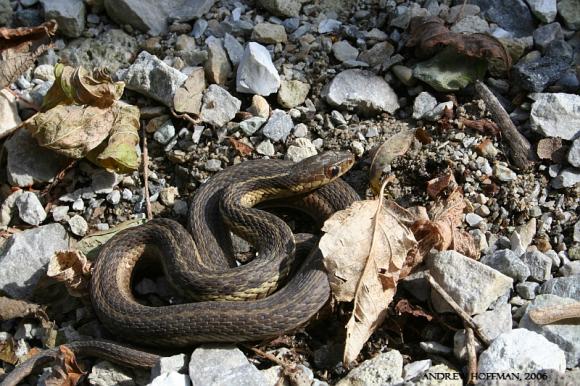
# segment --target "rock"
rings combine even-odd
[[[561,171],[557,177],[553,178],[551,182],[551,186],[556,189],[566,188],[574,186],[580,182],[580,170],[573,168],[566,168]]]
[[[55,223],[24,231],[13,235],[0,247],[0,290],[15,299],[25,299],[30,298],[38,280],[44,276],[44,268],[48,263],[55,251],[69,249],[69,238],[65,229],[62,225]]]
[[[575,167],[580,167],[580,138],[577,138],[572,144],[568,152],[567,159],[570,164]]]
[[[387,385],[399,383],[403,381],[402,375],[403,367],[403,357],[397,350],[391,350],[385,353],[381,353],[375,357],[365,361],[357,367],[349,372],[346,376],[335,385],[340,386],[356,386],[360,385],[371,386]]]
[[[252,135],[260,129],[267,120],[266,118],[258,117],[260,116],[256,116],[251,118],[250,118],[240,122],[240,128],[244,133],[247,137]]]
[[[37,226],[45,220],[47,216],[43,206],[36,195],[31,192],[24,192],[16,199],[15,203],[17,208],[19,212],[19,216],[22,220],[28,224],[32,225]]]
[[[273,145],[270,141],[271,140],[266,140],[261,142],[261,143],[257,145],[256,150],[258,153],[270,157],[275,155],[275,149]]]
[[[7,229],[17,209],[16,204],[16,200],[25,192],[22,190],[16,190],[6,197],[0,206],[0,229],[5,230]]]
[[[485,333],[488,337],[492,340],[499,336],[500,334],[508,332],[512,330],[512,316],[510,304],[505,303],[498,306],[493,309],[474,316],[473,319],[476,323]]]
[[[561,17],[564,21],[567,28],[574,30],[580,30],[580,8],[577,0],[560,0],[558,3],[558,12]]]
[[[12,19],[13,13],[12,7],[9,0],[1,0],[0,3],[0,26],[6,26],[10,23]]]
[[[111,73],[116,73],[118,69],[128,67],[137,53],[138,47],[137,40],[120,29],[112,29],[98,35],[96,38],[79,38],[67,43],[66,47],[60,52],[60,57],[70,65],[76,67],[81,65],[88,69],[99,67],[105,67],[109,69]]]
[[[310,140],[306,138],[297,138],[292,145],[289,146],[287,150],[286,158],[294,162],[298,162],[304,159],[317,154],[316,147],[312,144]]]
[[[580,261],[576,260],[577,261],[572,261],[564,265],[559,269],[559,273],[563,276],[580,276]]]
[[[205,170],[209,171],[210,172],[217,172],[221,170],[222,170],[221,161],[218,159],[210,159],[208,160],[207,160],[204,166]]]
[[[526,0],[532,12],[536,18],[545,23],[550,23],[555,20],[557,13],[557,0]]]
[[[477,79],[482,78],[486,71],[487,65],[484,60],[462,57],[458,57],[456,53],[448,48],[441,51],[430,59],[416,64],[413,70],[413,76],[418,79],[428,84],[436,90],[441,92],[456,91],[464,88],[469,84]]]
[[[259,23],[254,26],[252,33],[251,39],[256,41],[260,43],[269,44],[284,43],[288,40],[287,37],[286,32],[283,26],[270,23]]]
[[[126,88],[136,91],[162,103],[170,107],[173,105],[174,96],[178,88],[187,80],[187,76],[179,71],[169,66],[158,58],[143,50],[138,56],[134,63],[130,66],[125,76]]]
[[[478,16],[472,15],[470,16],[466,16],[462,18],[453,25],[450,29],[452,32],[459,33],[465,33],[469,34],[478,33],[487,33],[489,30],[489,24],[485,20]]]
[[[333,80],[324,87],[321,94],[330,105],[357,111],[358,113],[371,115],[383,112],[394,113],[399,107],[398,99],[396,94],[384,79],[370,72],[356,69],[349,69],[342,72],[335,76]]]
[[[178,112],[199,115],[202,103],[203,93],[207,86],[206,83],[204,69],[201,67],[196,67],[189,75],[187,79],[177,90],[174,96],[173,103],[174,109]]]
[[[158,128],[155,132],[153,136],[154,140],[163,145],[168,144],[175,135],[175,128],[171,120],[168,120]]]
[[[110,18],[120,25],[129,25],[141,31],[146,32],[154,36],[165,34],[168,29],[168,20],[181,22],[190,21],[196,19],[207,13],[214,4],[215,0],[167,0],[162,3],[152,0],[104,0],[104,6]]]
[[[580,135],[580,96],[572,94],[560,93],[537,93],[533,95],[535,101],[532,105],[530,116],[530,121],[532,129],[542,135],[549,137],[559,137],[566,140],[573,140]]]
[[[534,373],[542,370],[553,369],[564,372],[566,365],[564,352],[556,345],[550,342],[540,334],[521,328],[502,334],[494,340],[487,350],[483,351],[479,358],[479,364],[478,369],[479,373],[524,372]]]
[[[8,181],[12,186],[27,187],[31,186],[37,183],[49,182],[56,176],[58,172],[64,168],[69,161],[66,157],[60,155],[51,150],[40,146],[27,130],[18,130],[10,139],[6,140],[4,145],[7,152],[7,164],[6,168],[8,177]],[[42,159],[42,163],[37,161]],[[34,153],[34,157],[30,156]]]
[[[536,47],[543,51],[548,47],[551,42],[556,40],[563,39],[563,34],[561,26],[558,22],[547,24],[539,27],[535,30],[533,35],[534,43]]]
[[[417,378],[422,375],[432,366],[432,362],[429,358],[425,360],[416,361],[406,364],[403,369],[403,377],[405,381],[409,381]]]
[[[345,40],[342,40],[337,42],[332,45],[332,51],[335,58],[342,62],[347,62],[356,60],[359,54],[359,50],[349,44],[349,42]]]
[[[200,117],[202,121],[216,127],[220,127],[224,125],[234,118],[236,114],[239,110],[241,105],[241,101],[230,94],[223,88],[212,83],[208,88],[204,94]]]
[[[254,95],[252,98],[252,103],[248,111],[250,113],[255,116],[257,116],[268,119],[270,115],[270,107],[266,99],[259,95]]]
[[[447,251],[436,254],[430,261],[432,276],[466,312],[471,315],[484,312],[494,301],[511,289],[512,285],[512,279],[489,267],[477,261],[468,258],[454,251]],[[450,309],[446,302],[437,295],[433,290],[431,297],[438,312],[443,312]]]
[[[232,75],[233,71],[230,63],[228,59],[227,54],[223,45],[223,41],[213,36],[209,36],[205,41],[208,49],[208,58],[204,65],[206,74],[211,84],[212,83],[216,83],[221,85],[225,84]]]
[[[524,282],[530,274],[530,270],[526,264],[521,260],[518,257],[514,252],[508,249],[497,250],[492,253],[485,256],[481,259],[481,263],[485,264],[514,279],[517,282]]]
[[[175,372],[180,372],[184,371],[187,367],[187,356],[184,354],[179,354],[169,357],[161,357],[158,362],[151,370],[151,377],[154,378],[164,374]]]
[[[78,215],[75,215],[67,221],[70,227],[72,233],[80,237],[85,236],[88,230],[88,224],[85,219],[81,216],[77,214]]]
[[[437,100],[433,96],[427,92],[421,92],[415,99],[413,106],[413,119],[417,120],[421,119],[430,111],[434,109],[437,104]]]
[[[319,381],[314,379],[314,375],[311,369],[303,365],[299,364],[295,366],[292,372],[292,380],[298,385],[312,385],[326,386],[329,385],[325,383],[320,384]],[[267,381],[266,385],[277,386],[290,386],[290,384],[283,368],[278,365],[261,371]]]
[[[359,55],[358,60],[368,63],[372,67],[380,65],[386,62],[393,53],[394,52],[394,48],[392,44],[386,41],[377,43],[370,49],[363,52]]]
[[[510,246],[512,250],[518,256],[523,255],[531,244],[536,233],[537,229],[537,221],[534,217],[525,224],[517,227],[510,237]]]
[[[272,62],[269,52],[265,47],[257,43],[249,42],[246,46],[245,50],[237,71],[236,82],[236,89],[238,92],[256,94],[266,96],[276,92],[280,86],[280,78],[278,73]]]
[[[177,372],[168,372],[170,373],[165,373],[155,377],[152,381],[148,386],[190,386],[190,380],[188,376],[184,374],[181,374]]]
[[[100,361],[93,366],[91,372],[88,376],[89,385],[100,386],[120,385],[127,386],[136,386],[137,384],[133,381],[133,377],[129,371],[131,371],[106,361]]]
[[[43,6],[45,18],[47,20],[53,19],[57,21],[58,25],[58,32],[68,37],[79,37],[82,33],[85,27],[85,22],[86,10],[83,0],[40,0]]]
[[[274,142],[285,141],[288,136],[291,132],[294,126],[292,119],[284,110],[277,110],[279,109],[273,111],[270,118],[262,130],[263,135]]]
[[[298,16],[303,2],[303,0],[258,0],[257,3],[262,7],[273,14],[279,16],[293,17]]]
[[[580,282],[577,277],[571,276],[569,277],[560,277],[547,280],[540,288],[539,293],[542,294],[549,294],[558,296],[564,298],[571,298],[580,301]]]
[[[7,90],[0,90],[0,138],[4,138],[13,132],[20,124],[22,122],[17,109],[16,97]]]
[[[580,359],[580,325],[570,320],[564,320],[557,323],[543,325],[539,325],[532,321],[529,315],[530,311],[539,308],[549,308],[576,303],[573,299],[559,297],[554,295],[538,295],[536,299],[529,304],[519,324],[519,328],[524,328],[539,333],[553,343],[557,344],[564,352],[566,356],[567,367],[572,368],[577,366]]]
[[[184,34],[178,36],[175,43],[175,49],[179,51],[192,51],[196,49],[196,42],[194,37]],[[159,39],[157,38],[151,38],[154,39]]]
[[[469,213],[465,215],[465,220],[469,226],[474,227],[480,224],[483,220],[483,218],[475,213]]]
[[[106,170],[101,169],[94,172],[91,177],[92,178],[91,189],[95,194],[108,194],[112,192],[114,188],[118,185],[122,178],[123,177],[115,173],[112,173]]]
[[[118,190],[113,190],[112,192],[108,194],[106,198],[107,202],[108,202],[113,205],[117,205],[120,202],[121,198],[121,192]]]
[[[502,28],[513,33],[517,37],[531,36],[535,28],[533,18],[529,8],[523,0],[514,0],[507,3],[502,0],[474,0],[470,4],[478,5],[487,20],[497,24]]]
[[[525,283],[520,283],[516,284],[516,291],[518,295],[522,298],[527,300],[531,300],[534,299],[539,288],[539,284],[534,282],[523,282]]]
[[[508,182],[517,179],[517,174],[506,165],[500,163],[496,163],[493,168],[493,175],[499,180],[503,182]]]
[[[220,345],[203,345],[193,351],[189,365],[189,373],[193,386],[204,386],[209,385],[222,386],[228,386],[234,384],[242,386],[261,386],[266,384],[266,379],[258,369],[247,360],[245,356],[239,349],[234,346]]]
[[[281,106],[287,108],[292,108],[303,104],[310,90],[310,85],[306,83],[296,80],[292,80],[288,81],[282,81],[277,95],[277,99]]]
[[[244,52],[244,47],[235,37],[228,33],[226,33],[224,39],[224,47],[226,50],[229,57],[230,61],[234,66],[238,66],[239,62],[240,62]]]
[[[514,80],[524,89],[535,92],[541,92],[544,88],[560,79],[563,73],[570,68],[573,60],[573,56],[570,46],[562,40],[550,42],[545,49],[545,55],[533,60],[520,60],[513,68]],[[562,51],[560,45],[565,48]]]
[[[318,28],[318,32],[321,34],[332,33],[337,32],[339,31],[342,24],[340,21],[333,19],[324,19],[319,22]]]
[[[521,260],[529,267],[530,273],[530,279],[541,283],[551,278],[551,272],[552,262],[550,258],[538,250],[534,250],[526,253],[522,257],[521,255]]]

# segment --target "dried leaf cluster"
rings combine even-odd
[[[80,297],[88,295],[89,291],[91,264],[83,253],[77,250],[69,250],[65,251],[57,251],[50,260],[47,271],[47,276],[64,283],[70,295],[76,297]]]

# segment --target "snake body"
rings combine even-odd
[[[294,266],[295,239],[289,227],[277,217],[254,207],[264,201],[274,200],[277,204],[300,207],[318,221],[322,221],[335,211],[350,205],[358,196],[349,186],[338,178],[353,165],[352,155],[344,152],[327,152],[295,164],[288,161],[274,160],[247,161],[221,171],[199,188],[191,204],[188,221],[189,232],[178,223],[168,219],[154,219],[143,225],[121,231],[103,246],[95,263],[91,284],[91,300],[98,318],[109,331],[125,340],[142,345],[172,347],[182,347],[204,342],[235,342],[263,340],[281,335],[305,324],[328,301],[330,290],[319,252],[315,247],[290,279],[285,278]],[[158,307],[152,307],[139,303],[132,293],[132,272],[148,246],[154,246],[163,256],[162,261],[166,276],[182,294],[204,301]],[[76,352],[85,352],[135,366],[151,366],[157,356],[127,349],[115,343],[103,341],[72,343],[71,349]],[[226,225],[252,243],[258,251],[258,258],[238,268],[231,254],[231,245]]]

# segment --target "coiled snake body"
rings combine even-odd
[[[293,269],[295,247],[294,237],[288,225],[274,215],[253,207],[262,202],[273,200],[279,205],[296,206],[306,211],[319,223],[335,211],[350,205],[358,196],[347,184],[337,178],[348,170],[354,162],[352,154],[344,152],[326,152],[295,164],[279,160],[246,161],[218,173],[198,189],[189,211],[189,233],[177,222],[167,219],[154,219],[143,225],[121,231],[104,245],[95,264],[91,281],[91,300],[98,318],[106,328],[121,338],[141,345],[174,347],[206,342],[230,342],[253,341],[276,337],[305,324],[327,302],[330,292],[326,275],[322,268],[319,253],[311,253],[297,270]],[[166,277],[183,295],[204,301],[158,307],[145,306],[136,300],[131,290],[132,272],[147,246],[154,246],[163,256],[162,261]],[[134,366],[151,367],[158,356],[129,349],[108,341],[86,341],[67,345],[75,352],[85,352]],[[224,228],[225,222],[231,230],[248,240],[257,249],[258,257],[239,268],[232,257],[228,233]],[[5,380],[3,385],[16,378],[18,367]],[[292,270],[297,271],[286,283],[286,277]]]

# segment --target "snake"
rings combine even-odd
[[[91,281],[90,297],[97,319],[114,335],[139,346],[168,347],[186,347],[202,343],[261,341],[283,335],[304,326],[329,300],[330,289],[319,249],[314,247],[300,263],[297,258],[296,238],[289,226],[281,219],[259,207],[287,207],[300,210],[319,225],[334,212],[345,208],[360,197],[341,177],[355,164],[353,154],[342,151],[328,151],[294,163],[286,160],[262,159],[244,161],[220,171],[198,188],[189,208],[187,229],[174,220],[161,218],[119,232],[103,245],[94,264]],[[191,301],[186,303],[154,307],[143,304],[133,295],[132,288],[135,266],[151,250],[159,256],[165,276],[178,293]],[[158,360],[158,355],[108,340],[96,339],[65,344],[76,354],[92,355],[133,367],[153,367]],[[58,348],[47,350],[23,363],[6,376],[1,386],[15,385],[36,367],[53,359],[58,355]],[[235,261],[229,230],[254,245],[258,257],[241,266]],[[304,242],[298,248],[309,249],[313,243]]]

